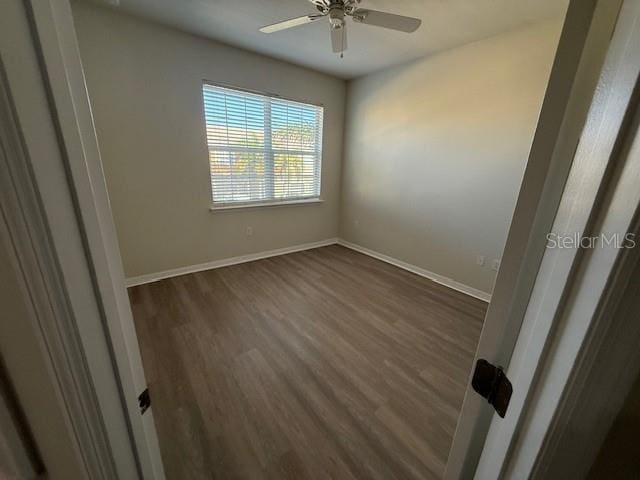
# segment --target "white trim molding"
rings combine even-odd
[[[338,239],[338,244],[390,264],[407,271],[429,279],[439,284],[468,295],[488,303],[491,301],[491,294],[464,284],[439,274],[430,271],[421,267],[405,262],[384,254],[375,251],[343,239]]]
[[[15,24],[16,28],[2,29],[2,55],[20,129],[27,158],[21,162],[29,172],[22,182],[38,194],[43,234],[29,243],[25,240],[19,245],[50,252],[52,276],[45,285],[67,304],[59,315],[68,325],[57,334],[64,340],[60,357],[85,377],[87,392],[83,391],[79,380],[64,386],[65,395],[77,396],[87,405],[86,420],[69,407],[71,418],[79,417],[94,434],[95,439],[79,439],[81,449],[89,451],[85,456],[90,479],[143,479],[165,480],[151,409],[141,416],[137,398],[146,385],[122,270],[90,108],[73,22],[69,0],[13,0],[0,2],[3,19],[6,3],[12,16],[3,25]],[[23,214],[32,223],[34,215],[20,204],[7,215]],[[39,277],[30,274],[26,280],[34,283]]]
[[[209,208],[210,211],[217,212],[231,210],[256,208],[265,207],[301,206],[308,205],[320,204],[325,201],[321,198],[314,197],[314,198],[293,199],[277,201],[262,201],[243,203],[212,204]]]
[[[164,271],[127,278],[125,283],[127,287],[131,287],[187,274],[239,264],[258,260],[337,244],[377,259],[431,280],[442,285],[486,302],[490,302],[491,298],[490,294],[414,265],[405,262],[336,237],[324,240],[271,250],[242,255]]]
[[[569,426],[574,436],[570,450],[560,462],[564,473],[551,469],[545,474],[548,463],[535,472],[538,459],[549,441],[556,441],[554,430],[569,421],[570,411],[562,409],[564,399],[584,405],[595,405],[593,396],[583,395],[574,383],[588,363],[581,362],[581,351],[591,363],[598,352],[587,347],[592,340],[602,341],[600,322],[613,323],[605,317],[616,309],[612,299],[624,288],[615,283],[628,250],[603,243],[593,248],[548,248],[544,253],[533,289],[506,372],[513,386],[513,392],[505,418],[493,416],[474,478],[585,478],[590,459],[589,448],[582,450],[595,432],[593,426],[602,421],[603,411],[585,411]],[[572,148],[571,170],[550,232],[568,236],[580,231],[580,238],[624,237],[632,231],[640,202],[640,192],[637,187],[640,176],[640,138],[637,134],[637,123],[630,120],[637,110],[637,82],[640,71],[640,1],[624,0],[620,11],[616,2],[607,0],[599,3],[593,18],[600,23],[598,41],[604,41],[605,63],[595,71],[601,72],[577,147]],[[603,372],[609,381],[615,378],[612,372],[631,369],[631,355],[637,353],[637,343],[618,342],[608,346],[618,353],[631,346],[626,362],[605,365]],[[610,383],[598,383],[599,388],[585,392],[604,396],[609,409],[615,396],[610,393]],[[627,329],[621,334],[632,341],[636,329]]]
[[[203,263],[149,274],[126,278],[125,283],[127,287],[135,286],[154,282],[165,279],[192,273],[214,269],[258,260],[317,248],[340,243],[336,237],[310,243],[300,244],[288,247],[253,253]]]
[[[0,240],[11,254],[15,270],[19,275],[28,305],[34,332],[51,370],[58,396],[47,401],[61,403],[68,416],[65,420],[70,424],[75,448],[79,452],[88,479],[95,480],[117,478],[117,470],[104,418],[77,326],[77,318],[65,290],[64,276],[59,266],[59,258],[53,246],[41,195],[35,188],[30,157],[25,144],[4,64],[0,58]]]
[[[506,417],[516,413],[515,399],[522,390],[531,387],[524,382],[517,386],[512,375],[512,354],[516,344],[522,336],[523,323],[536,284],[542,282],[540,270],[543,257],[548,252],[546,236],[553,229],[578,144],[586,133],[584,129],[603,65],[615,26],[620,0],[571,0],[569,4],[524,174],[503,254],[501,267],[494,286],[491,303],[487,312],[474,361],[483,358],[506,369],[514,387],[514,393]],[[466,395],[462,406],[443,478],[447,480],[458,480],[470,478],[528,478],[527,475],[511,477],[494,473],[483,476],[477,471],[478,463],[489,440],[487,433],[493,419],[497,423],[509,421],[497,416],[486,400],[471,389],[469,377]],[[511,430],[495,440],[508,442],[521,434],[516,430]],[[584,169],[584,179],[592,179],[596,174]],[[530,358],[524,365],[536,365],[536,359]],[[528,378],[532,383],[537,381],[536,376]],[[496,459],[496,466],[504,462]]]
[[[479,290],[438,274],[350,242],[340,238],[335,237],[324,240],[238,256],[203,263],[164,271],[127,278],[125,282],[127,287],[131,287],[154,282],[169,278],[253,261],[337,244],[385,262],[407,271],[429,279],[437,283],[486,302],[490,302],[491,297],[489,293]]]

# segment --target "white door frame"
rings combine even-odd
[[[130,443],[113,453],[116,465],[121,455],[135,455],[143,478],[164,478],[156,436],[151,415],[140,416],[134,397],[145,385],[106,188],[69,4],[67,0],[23,0],[29,10],[35,35],[32,40],[40,56],[41,75],[46,79],[48,99],[56,121],[56,132],[63,151],[73,205],[71,211],[81,234],[100,314],[105,326],[104,339],[111,349],[112,368],[100,374],[90,368],[88,374],[97,386],[104,381],[103,375],[113,375],[118,382],[124,415],[129,429]],[[619,5],[621,0],[573,0],[570,6],[522,187],[508,241],[478,353],[485,358],[507,365],[525,313],[544,251],[545,242],[539,241],[550,229],[560,201],[578,139],[582,131],[615,23],[615,15],[611,15],[611,5]],[[478,435],[491,419],[490,410],[475,396],[467,394],[447,469],[446,478],[467,478],[474,470],[484,441]],[[50,212],[44,210],[54,237],[63,235],[65,226],[55,222]],[[67,277],[63,286],[70,292],[76,285],[77,278]],[[50,180],[35,173],[36,186],[44,187]],[[104,425],[107,435],[114,435],[108,422]],[[63,268],[72,257],[60,259]],[[105,403],[97,403],[104,416]]]
[[[612,296],[618,289],[620,259],[628,257],[628,250],[612,247],[594,249],[558,248],[546,250],[507,372],[513,384],[514,392],[508,412],[504,419],[493,417],[475,476],[479,479],[508,478],[530,478],[536,465],[536,459],[545,441],[554,441],[546,434],[552,429],[559,406],[590,331],[598,321],[602,310],[613,311]],[[566,236],[581,235],[600,238],[617,234],[620,239],[633,230],[633,223],[640,201],[640,139],[637,135],[636,100],[634,96],[640,72],[640,0],[625,0],[620,11],[599,81],[552,229],[552,233]],[[583,458],[582,465],[589,462]]]
[[[505,248],[501,268],[498,274],[474,361],[483,358],[507,370],[536,281],[547,243],[546,234],[551,231],[565,188],[577,146],[583,131],[609,46],[622,0],[572,0],[569,5],[551,74]],[[494,417],[493,409],[470,388],[470,378],[444,476],[448,480],[472,478],[482,453],[487,433]],[[509,408],[510,415],[515,413],[513,403]]]
[[[53,124],[24,5],[18,0],[0,2],[0,75],[0,144],[5,154],[0,159],[0,238],[11,258],[13,268],[22,284],[36,341],[50,371],[55,397],[42,400],[60,405],[60,411],[68,412],[65,420],[71,435],[72,449],[76,451],[87,478],[107,480],[117,478],[118,472],[137,473],[133,456],[120,455],[117,459],[112,447],[113,441],[128,442],[125,425],[117,415],[107,416],[103,408],[107,403],[119,406],[116,378],[108,375],[111,363],[102,331],[102,324],[92,299],[91,281],[82,256],[83,249],[77,225],[68,191],[59,144]],[[70,276],[85,281],[84,285],[72,292],[65,287]],[[68,234],[62,238],[48,227],[54,222]],[[95,375],[106,367],[101,382],[95,382]],[[45,186],[36,179],[48,178]],[[86,356],[89,345],[92,353]]]
[[[24,0],[31,6],[34,28],[37,33],[45,72],[51,91],[50,97],[56,110],[60,134],[66,150],[69,170],[81,223],[84,228],[85,239],[107,329],[131,432],[137,449],[137,458],[145,478],[165,478],[152,412],[141,416],[137,396],[147,387],[126,286],[119,248],[99,151],[69,0]]]
[[[131,313],[103,174],[68,0],[4,0],[0,6],[0,49],[15,114],[14,124],[23,140],[24,156],[10,156],[12,175],[1,178],[12,181],[2,193],[13,196],[2,199],[8,238],[20,262],[31,295],[54,304],[42,306],[38,325],[52,362],[52,374],[56,379],[87,470],[87,477],[93,479],[163,479],[164,475],[151,408],[142,416],[136,399],[146,386]]]
[[[557,360],[562,341],[566,342],[580,326],[580,315],[566,315],[560,329],[571,334],[561,336],[550,346],[547,360],[542,369],[547,372],[540,383],[527,414],[527,424],[540,418],[540,413],[554,411],[554,416],[548,429],[531,474],[531,478],[585,478],[640,372],[640,323],[638,319],[640,312],[640,247],[624,251],[614,272],[605,298],[592,321],[579,353],[568,362]],[[567,363],[573,368],[564,391],[560,399],[541,394],[552,375],[557,375],[559,368],[566,368]],[[640,239],[640,215],[636,212],[634,231],[636,239]],[[636,142],[638,142],[638,124],[640,116],[636,114]],[[573,353],[571,349],[564,348],[563,356]]]

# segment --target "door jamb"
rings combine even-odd
[[[640,371],[640,324],[637,320],[640,304],[637,298],[637,289],[640,266],[640,248],[626,250],[612,274],[613,279],[607,289],[605,301],[600,304],[579,351],[562,395],[556,401],[556,407],[531,471],[531,478],[539,479],[552,478],[585,478]],[[535,421],[537,412],[547,409],[548,400],[538,393],[534,398],[527,412],[528,422]],[[550,352],[543,370],[547,378],[557,362],[552,355],[559,348],[560,338],[549,348]],[[640,238],[640,218],[637,211],[633,230],[636,239]],[[538,383],[537,390],[542,391],[544,378]]]
[[[538,453],[543,449],[547,432],[553,429],[553,420],[580,350],[588,337],[589,330],[598,320],[598,304],[610,301],[611,288],[608,281],[616,275],[617,261],[626,255],[626,249],[599,246],[602,248],[558,248],[546,250],[507,372],[513,383],[514,391],[509,411],[504,419],[493,417],[479,464],[475,474],[476,478],[529,478],[533,471]],[[560,235],[594,237],[617,234],[622,238],[629,232],[640,201],[640,192],[636,193],[640,160],[637,144],[637,123],[632,122],[638,100],[634,95],[640,70],[640,1],[625,0],[615,23],[615,27],[602,72],[574,158],[563,196],[551,231]]]
[[[571,0],[567,12],[544,100],[503,255],[502,265],[498,274],[474,361],[484,358],[497,365],[508,366],[533,289],[546,247],[546,234],[550,231],[561,200],[577,146],[583,130],[600,75],[622,0]],[[485,440],[494,412],[470,387],[471,373],[450,451],[444,478],[450,480],[473,477],[481,455]]]
[[[630,302],[624,295],[639,256],[640,214],[640,101],[640,49],[640,0],[625,1],[619,24],[635,33],[627,38],[630,51],[620,59],[622,73],[609,81],[618,85],[617,94],[619,100],[626,99],[626,116],[611,157],[612,171],[609,176],[609,187],[603,194],[591,226],[584,229],[589,236],[633,233],[634,238],[627,249],[597,248],[584,251],[565,292],[537,368],[538,374],[520,421],[519,433],[512,443],[504,468],[505,475],[539,478],[562,478],[562,473],[579,478],[585,477],[596,452],[640,369],[640,325],[637,320],[639,302]],[[615,122],[610,118],[604,130]]]
[[[23,0],[31,16],[35,44],[40,54],[42,73],[48,85],[51,107],[55,115],[61,143],[65,149],[69,181],[76,204],[78,223],[84,236],[87,258],[96,288],[99,307],[107,326],[107,340],[110,346],[112,359],[135,453],[143,478],[164,479],[164,471],[151,407],[141,416],[137,396],[147,388],[137,338],[125,283],[124,274],[95,131],[75,30],[73,17],[69,0]]]
[[[30,317],[44,357],[47,358],[57,396],[48,401],[61,403],[68,414],[66,419],[75,444],[73,448],[78,452],[88,478],[109,480],[115,477],[116,468],[89,368],[85,359],[72,307],[66,295],[47,226],[46,218],[38,192],[34,189],[35,181],[29,168],[30,163],[20,130],[1,59],[0,60],[0,146],[7,155],[0,155],[0,239],[11,254],[15,270],[21,279],[25,297],[29,303]]]

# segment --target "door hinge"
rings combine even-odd
[[[144,388],[146,389],[138,396],[138,403],[140,410],[140,414],[144,414],[146,410],[150,407],[151,403],[151,400],[148,388]]]
[[[472,380],[472,386],[474,390],[488,401],[494,408],[500,417],[504,418],[512,395],[513,390],[512,385],[501,367],[494,365],[483,359],[479,359],[476,364]]]

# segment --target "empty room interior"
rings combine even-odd
[[[75,0],[72,11],[125,276],[166,476],[170,479],[241,478],[296,478],[421,479],[442,478],[522,180],[563,24],[567,2],[562,1],[316,0],[221,1]]]

